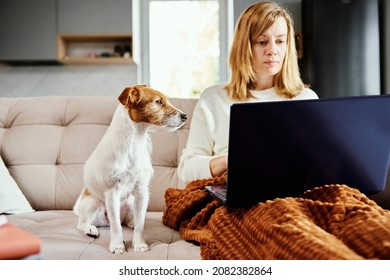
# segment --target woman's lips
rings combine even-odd
[[[269,61],[265,61],[264,63],[271,66],[278,64],[278,61],[270,60]]]

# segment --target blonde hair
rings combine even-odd
[[[292,18],[286,9],[273,2],[259,2],[250,6],[241,14],[236,26],[235,32],[229,58],[229,65],[232,72],[230,81],[225,88],[230,98],[234,100],[246,100],[254,96],[249,92],[255,86],[255,73],[252,66],[252,42],[272,26],[277,18],[281,17],[285,18],[287,24],[288,32],[286,43],[287,48],[281,71],[274,76],[274,86],[277,94],[290,98],[299,94],[305,87],[301,79],[299,69],[297,57],[297,52],[295,44],[295,35]]]

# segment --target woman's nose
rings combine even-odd
[[[275,42],[270,41],[268,44],[266,51],[267,51],[267,55],[273,55],[277,53],[277,47]]]

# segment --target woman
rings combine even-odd
[[[230,68],[232,73],[230,82],[226,85],[217,85],[206,89],[201,96],[194,110],[188,141],[180,159],[179,168],[179,176],[185,182],[201,178],[216,177],[221,175],[227,171],[228,131],[230,107],[235,102],[257,102],[278,101],[294,99],[318,99],[316,93],[305,87],[300,77],[295,44],[295,38],[292,19],[289,13],[282,7],[272,2],[259,2],[247,8],[241,15],[237,24],[229,59]]]

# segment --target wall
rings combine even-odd
[[[136,65],[130,65],[64,65],[16,66],[0,65],[0,97],[19,97],[40,96],[55,95],[60,96],[85,95],[90,96],[94,95],[101,96],[118,96],[122,91],[124,87],[130,86],[137,83]]]

